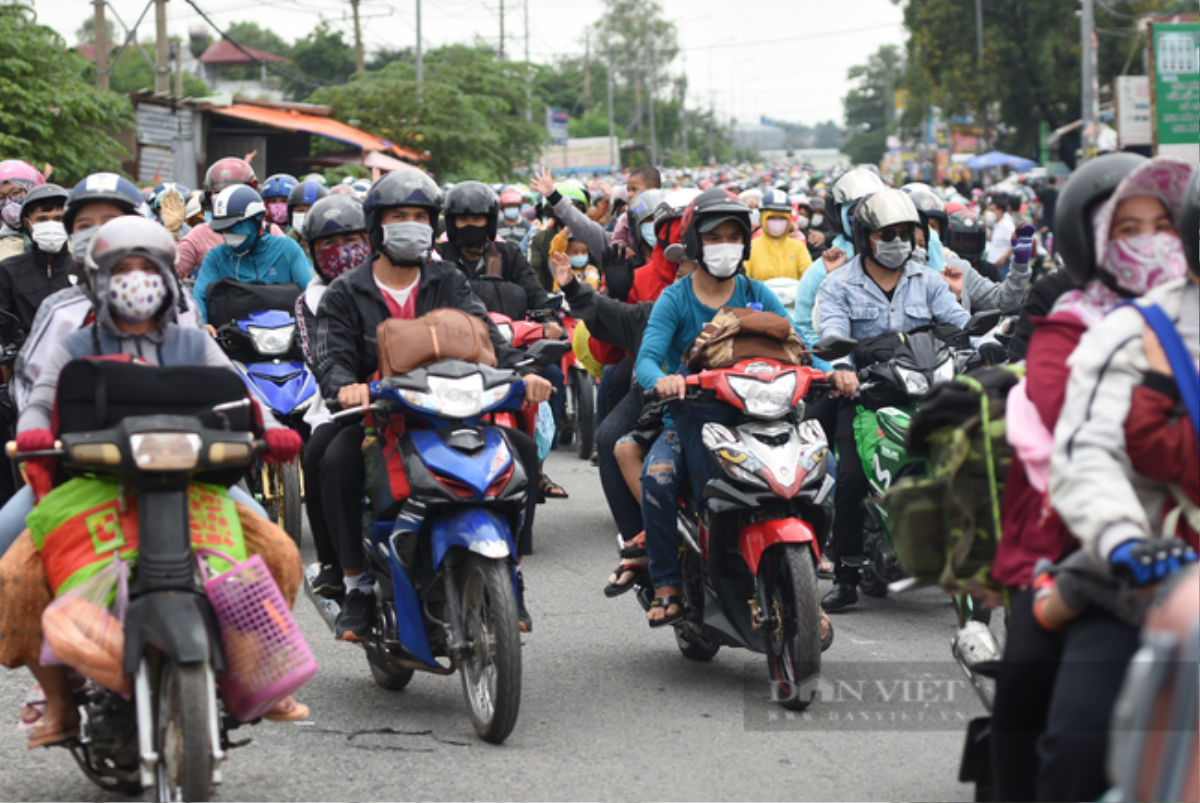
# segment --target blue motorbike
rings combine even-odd
[[[364,449],[367,468],[367,491],[363,533],[368,569],[375,583],[376,617],[371,637],[363,644],[375,683],[388,690],[404,689],[416,671],[447,675],[459,668],[470,717],[479,736],[490,743],[502,743],[515,727],[520,703],[521,669],[514,532],[519,532],[529,480],[505,432],[482,421],[489,412],[520,409],[525,387],[518,373],[455,360],[441,360],[421,368],[372,383]],[[315,595],[311,586],[320,566],[314,565],[306,571],[306,591],[332,630],[339,610],[338,602]],[[337,413],[335,417],[365,414],[360,408]]]
[[[209,294],[210,309],[229,310],[225,323],[218,327],[218,339],[254,398],[286,426],[307,436],[308,428],[302,419],[317,399],[318,383],[304,359],[296,333],[297,323],[293,311],[300,289],[295,285],[252,285],[225,280],[214,285]],[[299,544],[302,530],[303,476],[298,461],[282,465],[260,461],[247,474],[247,489],[262,503],[268,514]]]

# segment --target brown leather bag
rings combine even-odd
[[[389,319],[381,323],[377,329],[379,371],[382,377],[399,375],[441,359],[456,359],[496,367],[496,358],[486,325],[477,317],[456,308],[445,308],[432,311],[415,320]]]
[[[801,365],[810,361],[802,342],[787,319],[774,313],[743,308],[722,307],[702,331],[685,355],[688,369],[693,372],[709,369],[728,368],[745,359],[756,358],[772,359],[786,364]]]

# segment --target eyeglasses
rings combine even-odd
[[[905,229],[901,230],[889,228],[876,232],[884,242],[891,242],[898,238],[911,243],[914,239],[914,232],[910,229]]]

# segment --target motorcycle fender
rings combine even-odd
[[[224,671],[223,655],[220,648],[220,633],[215,616],[207,601],[202,595],[184,591],[159,591],[132,599],[126,612],[124,670],[131,675],[136,671],[146,646],[150,644],[182,665],[208,660],[217,673]]]
[[[410,654],[429,666],[438,666],[430,647],[423,617],[421,603],[407,573],[400,565],[393,554],[390,554],[388,562],[390,568],[397,624],[401,643]]]
[[[435,520],[432,526],[431,537],[434,567],[440,567],[447,553],[452,547],[459,546],[488,558],[495,559],[505,558],[516,553],[511,530],[507,519],[498,513],[487,509],[472,508]]]
[[[739,531],[739,543],[740,553],[752,572],[756,574],[762,554],[771,546],[781,543],[809,543],[819,559],[819,544],[812,527],[808,523],[796,518],[788,518],[761,521],[748,525]]]

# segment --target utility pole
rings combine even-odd
[[[500,0],[499,7],[499,40],[498,57],[500,61],[504,61],[505,37],[505,28],[504,23],[505,5],[504,0]]]
[[[95,43],[95,78],[97,89],[109,89],[108,58],[108,43],[104,0],[93,0],[94,8]]]
[[[611,163],[615,169],[619,169],[619,155],[616,148],[614,116],[613,91],[613,72],[611,45],[611,32],[606,30],[606,58],[608,125],[610,156]]]
[[[170,94],[169,42],[167,35],[167,21],[166,0],[156,0],[156,26],[157,32],[156,65],[155,70],[156,76],[155,89],[156,93],[165,94]]]
[[[350,0],[352,7],[354,27],[355,47],[356,67],[357,71],[361,72],[365,69],[361,27],[360,21],[359,10],[360,0]]]
[[[585,114],[590,110],[591,104],[590,69],[590,30],[586,33],[585,40],[585,56],[583,65],[584,77],[583,98],[584,112]]]
[[[657,166],[659,161],[656,135],[654,66],[653,57],[649,48],[648,33],[643,32],[643,55],[646,65],[648,104],[651,141],[651,164]]]
[[[1082,0],[1081,29],[1082,60],[1081,71],[1082,84],[1081,99],[1081,116],[1082,126],[1081,147],[1085,159],[1089,157],[1093,145],[1092,128],[1096,123],[1096,101],[1093,90],[1095,80],[1094,69],[1096,56],[1093,37],[1094,33],[1094,13],[1093,0]]]
[[[175,46],[175,97],[180,98],[184,98],[183,85],[183,70],[182,66],[183,58],[182,54],[185,46],[182,40]]]
[[[421,96],[423,88],[423,46],[421,28],[421,0],[416,0],[416,26],[416,90],[418,98]]]
[[[984,79],[983,48],[984,49],[982,0],[975,0],[977,52],[977,70],[981,83]],[[990,124],[990,116],[988,106],[988,99],[985,93],[983,100],[983,107],[982,111],[984,130],[984,139],[989,149],[991,141]],[[895,102],[889,99],[889,103]]]
[[[683,75],[681,84],[680,99],[680,108],[682,128],[682,139],[684,159],[684,166],[687,166],[689,162],[688,119],[686,107],[687,72],[686,49],[683,56]]]
[[[525,117],[527,122],[532,120],[532,70],[530,64],[530,44],[529,21],[529,11],[528,0],[524,0],[523,14],[524,30],[524,39],[526,70],[526,102]]]

